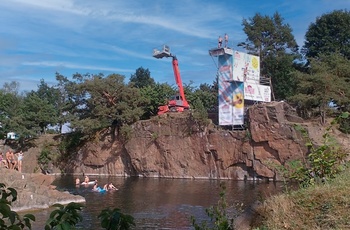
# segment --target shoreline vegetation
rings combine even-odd
[[[346,167],[344,171],[337,175],[334,179],[306,187],[291,191],[287,191],[282,194],[273,196],[264,201],[263,204],[256,209],[257,215],[252,224],[252,229],[258,230],[269,229],[269,230],[286,229],[350,229],[350,216],[349,212],[350,202],[350,195],[349,191],[350,183],[350,168]]]

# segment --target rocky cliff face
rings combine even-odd
[[[61,192],[56,190],[51,184],[55,178],[52,176],[35,173],[20,173],[17,171],[4,168],[0,168],[1,183],[5,183],[6,187],[11,187],[17,190],[17,200],[12,203],[12,210],[19,211],[19,210],[38,209],[47,208],[57,203],[64,204],[71,202],[85,202],[85,198],[77,195],[73,195],[66,192]]]
[[[107,133],[98,141],[89,143],[81,149],[74,159],[70,160],[66,166],[65,171],[69,173],[102,174],[109,174],[123,176],[161,177],[178,178],[206,178],[249,179],[262,179],[279,180],[280,176],[275,171],[273,165],[283,165],[287,161],[304,157],[307,151],[301,135],[294,128],[294,124],[304,122],[295,113],[289,105],[283,102],[275,102],[267,104],[259,104],[252,107],[247,111],[249,123],[246,130],[225,130],[207,127],[202,130],[189,114],[176,114],[170,113],[156,117],[150,120],[137,122],[133,127],[132,137],[125,143],[113,138],[115,136]]]

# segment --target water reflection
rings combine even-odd
[[[101,193],[92,191],[92,185],[75,187],[75,178],[68,176],[63,176],[57,178],[54,182],[58,189],[81,195],[86,198],[86,203],[82,214],[84,222],[78,225],[78,229],[101,229],[100,222],[97,217],[101,210],[108,207],[121,209],[123,213],[131,214],[135,219],[136,225],[136,229],[191,229],[190,217],[193,216],[198,220],[202,220],[206,219],[205,209],[216,204],[219,198],[220,188],[220,183],[224,182],[226,186],[226,199],[229,204],[242,203],[246,206],[261,198],[275,194],[282,191],[282,184],[278,183],[252,182],[225,180],[200,180],[178,179],[140,178],[102,177],[98,176],[89,179],[97,179],[101,187],[110,181],[120,190]],[[37,219],[33,229],[44,229],[45,222],[52,210],[49,209],[33,212]]]

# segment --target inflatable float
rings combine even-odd
[[[96,192],[105,193],[106,191],[107,190],[100,188],[102,187],[98,187],[95,189],[92,190]]]
[[[97,182],[95,181],[88,181],[90,182],[85,183],[87,182],[82,182],[81,185],[93,185]]]

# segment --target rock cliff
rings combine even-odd
[[[288,104],[281,102],[274,102],[265,104],[257,104],[248,109],[247,114],[249,122],[246,130],[227,130],[211,127],[201,128],[189,113],[176,114],[169,113],[162,116],[158,116],[146,121],[139,121],[133,125],[131,136],[125,144],[116,139],[114,133],[106,133],[100,137],[99,141],[91,142],[80,149],[79,153],[66,164],[64,170],[68,173],[103,174],[109,174],[123,176],[159,177],[176,178],[220,178],[245,180],[259,179],[279,180],[281,178],[274,169],[273,165],[281,165],[290,160],[303,158],[308,153],[300,133],[294,129],[294,124],[303,122]]]

